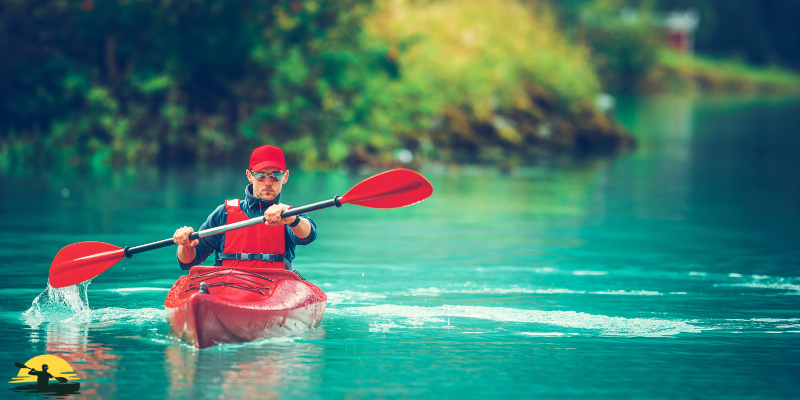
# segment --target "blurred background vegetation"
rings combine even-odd
[[[245,160],[254,146],[269,143],[283,147],[290,165],[312,169],[435,162],[522,165],[553,154],[582,155],[618,153],[634,147],[635,140],[613,118],[613,97],[605,93],[671,91],[798,91],[800,80],[793,70],[800,67],[800,28],[789,19],[800,14],[800,2],[787,0],[568,0],[556,2],[541,0],[379,0],[375,1],[139,0],[93,1],[1,0],[0,7],[0,171],[42,165],[100,169],[160,163],[203,164]],[[694,9],[701,20],[689,54],[669,47],[661,16],[673,9]]]

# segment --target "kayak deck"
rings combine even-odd
[[[199,348],[211,347],[219,343],[235,343],[252,341],[263,338],[284,336],[309,330],[318,326],[324,314],[327,298],[324,292],[292,271],[275,268],[236,268],[195,266],[191,268],[189,275],[183,276],[175,283],[165,299],[166,317],[173,335]],[[209,293],[203,293],[200,287],[203,282]]]

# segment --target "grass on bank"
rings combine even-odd
[[[716,91],[744,91],[781,93],[792,92],[800,92],[800,75],[794,72],[776,67],[760,68],[735,59],[728,59],[716,58],[700,54],[688,55],[665,49],[659,52],[656,66],[646,80],[651,82],[655,79],[664,81],[673,77],[683,81],[688,81],[703,90]]]

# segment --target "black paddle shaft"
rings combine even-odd
[[[190,234],[189,239],[193,240],[223,233],[229,231],[255,225],[266,221],[265,216],[260,216],[232,224],[228,224]],[[288,210],[281,213],[281,218],[284,218],[334,206],[341,207],[340,196],[336,196],[332,199]],[[124,252],[125,256],[129,258],[136,254],[169,246],[176,244],[171,237],[160,241],[133,247],[125,247]]]

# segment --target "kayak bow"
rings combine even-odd
[[[324,292],[292,271],[272,268],[236,268],[195,266],[191,268],[189,275],[183,276],[175,283],[165,299],[166,317],[172,333],[177,337],[201,349],[213,346],[219,343],[237,343],[298,333],[318,327],[325,311],[327,298]]]

